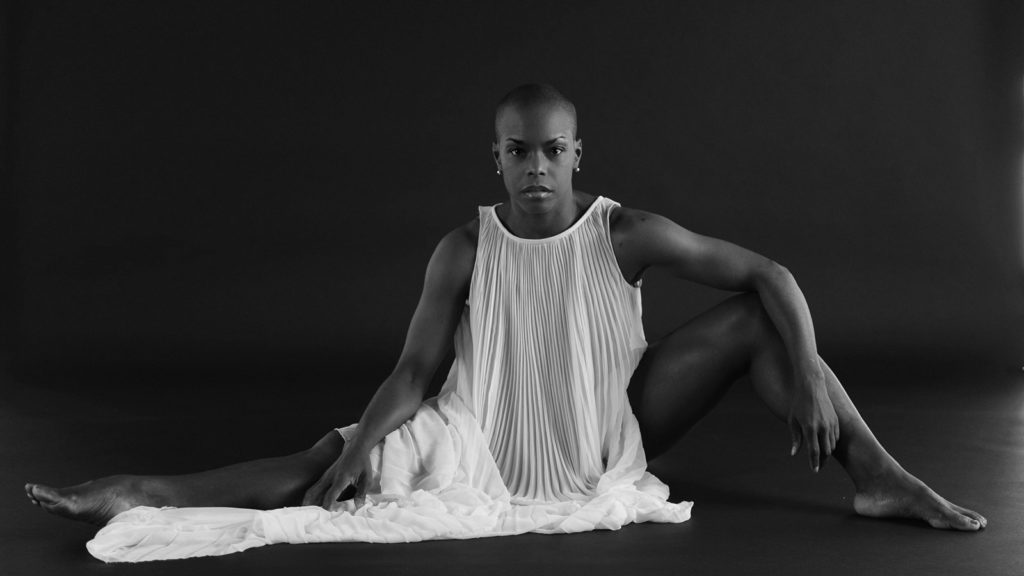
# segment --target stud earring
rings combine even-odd
[[[496,174],[501,175],[502,173],[502,172],[499,168],[496,172]]]
[[[580,168],[579,167],[575,167],[574,171],[576,172],[580,172]]]

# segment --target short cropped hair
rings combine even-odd
[[[574,140],[579,138],[578,125],[576,109],[573,103],[554,87],[548,84],[540,83],[529,83],[518,86],[506,94],[497,104],[495,114],[495,141],[497,142],[500,138],[498,123],[504,111],[509,108],[516,108],[523,109],[530,108],[540,105],[553,105],[567,112],[571,119],[571,125]]]

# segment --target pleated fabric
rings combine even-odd
[[[518,238],[503,225],[493,206],[479,206],[480,228],[470,291],[454,338],[455,360],[439,395],[426,399],[414,415],[371,450],[368,478],[355,498],[335,504],[330,511],[314,506],[273,509],[137,507],[113,517],[86,546],[92,555],[107,562],[129,562],[227,554],[266,544],[355,541],[386,543],[499,536],[529,532],[565,533],[618,528],[636,522],[682,522],[689,519],[692,502],[669,503],[669,488],[647,470],[639,428],[626,394],[629,379],[647,346],[642,324],[641,281],[632,286],[622,277],[610,241],[609,216],[617,201],[599,195],[576,222],[558,235],[537,239]],[[353,423],[337,430],[348,441],[359,425]]]

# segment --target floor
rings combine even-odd
[[[817,475],[810,472],[803,454],[790,458],[788,433],[740,381],[709,416],[669,452],[650,463],[649,469],[672,487],[672,500],[694,500],[692,520],[679,525],[636,524],[617,531],[395,544],[352,543],[269,546],[227,556],[126,565],[106,565],[90,556],[84,545],[97,528],[53,517],[30,505],[21,492],[26,480],[68,484],[111,473],[176,473],[296,450],[314,442],[326,429],[356,421],[373,387],[344,387],[336,378],[271,376],[233,381],[225,374],[186,379],[175,375],[125,374],[101,383],[68,377],[27,384],[8,377],[3,383],[0,410],[0,457],[9,464],[0,471],[0,574],[187,574],[376,573],[399,574],[678,574],[859,574],[1023,574],[1024,565],[1024,374],[1019,367],[980,362],[904,363],[857,359],[831,363],[864,417],[894,458],[948,499],[987,515],[990,527],[973,535],[934,530],[919,522],[870,520],[852,511],[852,485],[833,460]],[[294,406],[281,415],[279,406]]]

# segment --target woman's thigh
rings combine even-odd
[[[735,380],[747,373],[760,329],[766,316],[757,293],[744,293],[727,299],[683,324],[668,334],[650,343],[630,380],[628,395],[632,409],[639,423],[647,459],[652,459],[667,450],[717,403]]]

